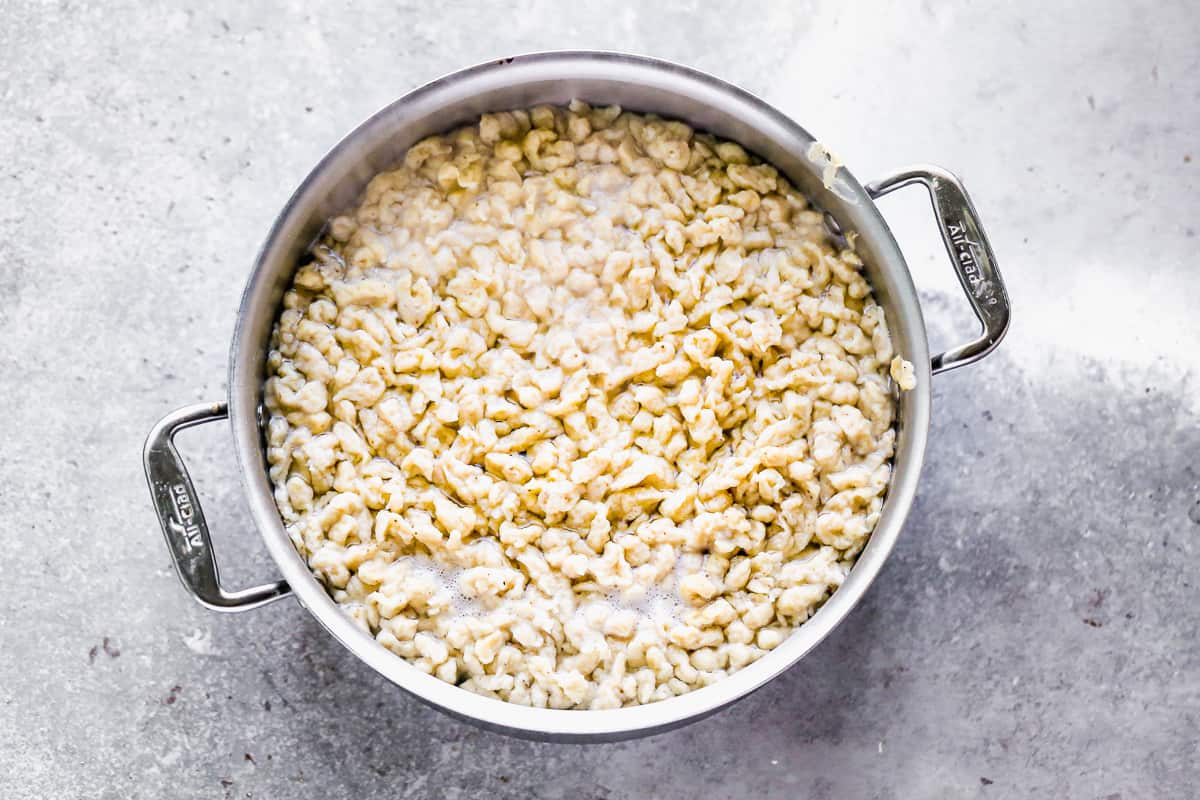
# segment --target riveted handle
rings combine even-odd
[[[942,237],[960,282],[982,327],[980,336],[965,344],[934,356],[931,360],[932,373],[936,374],[975,362],[994,350],[1006,334],[1010,321],[1010,302],[990,245],[983,230],[976,211],[961,181],[952,172],[933,165],[916,165],[869,184],[865,188],[874,199],[909,184],[919,183],[928,189]]]
[[[206,403],[187,406],[170,413],[155,425],[146,440],[143,453],[144,467],[155,509],[180,580],[197,601],[208,608],[220,611],[241,611],[257,607],[290,594],[290,589],[285,580],[236,591],[227,591],[221,586],[208,528],[192,481],[173,441],[175,434],[185,428],[228,417],[225,403]]]

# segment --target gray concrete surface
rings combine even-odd
[[[1200,563],[1200,271],[1196,265],[1200,164],[1200,9],[1186,2],[849,5],[835,2],[745,4],[519,2],[502,6],[392,2],[371,8],[225,2],[174,6],[63,1],[0,6],[0,409],[0,786],[5,797],[810,798],[1193,797],[1200,782],[1200,608],[1195,584]],[[589,46],[646,52],[692,64],[756,91],[817,133],[865,180],[913,160],[939,161],[964,175],[990,231],[1016,306],[1013,333],[994,358],[936,380],[933,430],[920,497],[894,556],[861,606],[818,650],[767,688],[714,719],[653,739],[590,747],[527,743],[481,732],[425,708],[369,672],[291,601],[237,617],[199,609],[178,586],[151,512],[138,458],[143,435],[162,413],[184,403],[223,397],[228,342],[246,269],[279,206],[327,147],[372,111],[418,84],[469,63],[532,49]],[[249,523],[224,426],[183,436],[231,582],[271,578],[272,566]],[[972,324],[936,238],[925,200],[915,191],[883,202],[918,278],[934,343],[955,343]]]

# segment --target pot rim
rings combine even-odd
[[[237,456],[252,516],[272,557],[298,600],[336,640],[390,681],[421,700],[449,714],[496,731],[524,737],[568,741],[611,740],[647,735],[696,721],[748,695],[799,661],[847,616],[875,578],[894,545],[914,499],[928,432],[931,400],[931,377],[927,338],[915,288],[899,247],[868,193],[844,166],[836,172],[836,191],[844,202],[842,228],[857,231],[888,285],[889,300],[885,308],[891,331],[904,330],[905,348],[896,347],[915,366],[917,387],[901,396],[897,417],[898,434],[891,481],[880,519],[845,582],[810,619],[794,630],[782,644],[750,665],[706,687],[654,703],[609,710],[560,710],[528,707],[478,695],[424,673],[374,640],[345,615],[310,571],[287,535],[275,505],[265,468],[260,413],[264,352],[251,348],[250,320],[261,318],[279,280],[265,267],[283,248],[317,198],[319,181],[351,156],[361,141],[383,129],[402,130],[405,111],[419,107],[435,108],[442,96],[475,83],[484,111],[489,88],[533,79],[580,80],[601,76],[688,94],[688,101],[710,97],[751,129],[780,143],[789,153],[806,156],[816,139],[780,111],[746,91],[700,71],[661,59],[604,51],[570,50],[532,53],[475,65],[429,82],[382,108],[338,142],[301,182],[276,219],[258,255],[243,294],[231,348],[229,380],[229,408]],[[269,311],[272,322],[278,310],[274,303]]]

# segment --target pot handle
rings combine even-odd
[[[892,175],[866,185],[866,190],[874,200],[908,184],[921,183],[928,190],[942,237],[961,284],[982,327],[982,334],[973,341],[936,355],[931,360],[932,373],[937,374],[978,361],[992,351],[1004,337],[1010,323],[1010,303],[993,252],[965,188],[957,176],[945,169],[932,165],[916,165],[899,171]]]
[[[165,416],[153,428],[146,440],[143,453],[144,468],[157,515],[178,575],[185,587],[199,603],[212,610],[225,611],[244,611],[289,595],[291,591],[285,580],[236,591],[227,591],[221,586],[208,528],[192,481],[173,441],[175,434],[185,428],[228,417],[226,403],[200,403],[178,409]]]

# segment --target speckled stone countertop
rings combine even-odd
[[[228,2],[161,7],[129,3],[17,3],[0,7],[0,216],[0,399],[6,418],[0,453],[0,785],[10,797],[762,798],[1191,797],[1200,783],[1200,602],[1200,271],[1195,264],[1200,201],[1200,7],[1187,3],[858,4],[778,1],[734,14],[729,4],[523,1],[507,6],[394,2],[360,9]],[[977,365],[936,379],[933,426],[919,498],[893,556],[860,606],[829,639],[788,673],[728,711],[683,730],[640,741],[586,747],[530,743],[481,732],[420,705],[365,668],[292,601],[233,617],[206,612],[186,597],[171,569],[141,476],[140,443],[155,419],[176,405],[223,397],[228,344],[246,271],[278,208],[324,151],[368,114],[416,85],[464,64],[555,46],[640,51],[690,64],[749,88],[808,127],[865,181],[912,161],[936,161],[963,175],[994,243],[1014,304],[1013,330],[999,352]],[[249,521],[225,425],[212,425],[180,437],[214,529],[223,573],[234,585],[272,577],[273,568]],[[939,243],[926,200],[916,189],[881,201],[917,278],[934,347],[960,342],[974,325]]]

